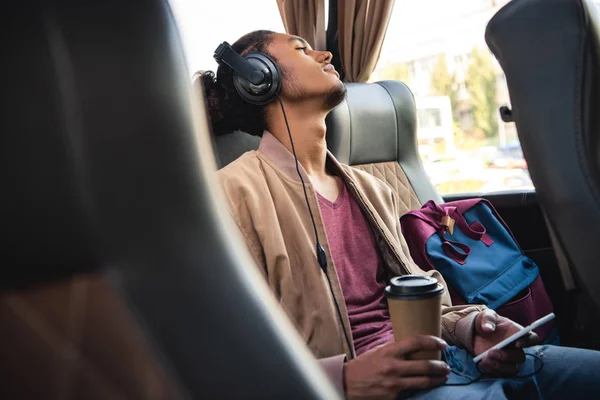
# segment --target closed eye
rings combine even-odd
[[[298,47],[300,48],[296,48],[296,50],[300,50],[304,52],[305,54],[306,52],[307,47]]]

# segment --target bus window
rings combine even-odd
[[[371,80],[395,79],[404,81],[414,93],[417,107],[419,149],[426,171],[440,194],[499,191],[508,189],[533,190],[514,124],[502,122],[498,110],[501,105],[509,105],[509,96],[503,72],[484,41],[484,33],[488,20],[508,1],[504,0],[464,0],[459,7],[447,0],[397,0],[392,15],[379,61]]]

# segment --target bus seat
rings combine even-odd
[[[224,167],[238,158],[245,152],[258,149],[261,138],[258,136],[251,135],[242,131],[236,131],[231,133],[214,137],[214,141],[216,149],[216,156],[219,169]]]
[[[337,398],[334,390],[254,269],[247,266],[252,261],[218,197],[204,104],[191,102],[189,79],[174,19],[165,0],[89,0],[32,0],[26,6],[14,1],[1,2],[3,71],[0,174],[2,185],[0,200],[2,275],[0,282],[0,399],[99,399],[262,398],[319,399]]]
[[[600,255],[598,240],[600,236],[600,116],[597,112],[600,95],[600,76],[599,45],[600,25],[596,3],[586,0],[515,0],[503,7],[490,21],[486,30],[487,44],[498,60],[505,73],[512,105],[512,114],[536,190],[549,222],[565,255],[596,304],[600,306],[600,270],[597,266]]]
[[[374,83],[346,83],[348,93],[346,100],[330,113],[327,118],[327,140],[330,151],[337,157],[339,161],[364,170],[387,182],[397,193],[402,206],[401,213],[418,208],[428,200],[442,201],[429,179],[420,160],[417,147],[417,126],[415,101],[412,93],[406,85],[398,81],[383,81]]]

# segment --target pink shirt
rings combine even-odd
[[[381,265],[381,259],[376,247],[375,240],[369,224],[356,201],[348,192],[346,187],[342,182],[337,200],[333,203],[318,194],[321,214],[324,222],[328,243],[339,279],[346,304],[352,329],[352,335],[357,356],[376,346],[393,340],[393,333],[384,292],[388,278]]]

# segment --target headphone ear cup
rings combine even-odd
[[[265,81],[259,85],[255,85],[250,82],[238,74],[234,72],[233,80],[234,86],[241,97],[249,103],[257,105],[265,105],[273,101],[280,92],[282,83],[280,70],[275,62],[266,54],[259,52],[252,52],[243,56],[245,60],[265,74]]]

